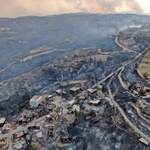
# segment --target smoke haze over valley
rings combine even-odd
[[[24,16],[33,15],[37,13],[39,14],[46,15],[58,14],[83,12],[96,13],[114,13],[127,12],[146,13],[150,12],[150,3],[149,1],[135,0],[119,0],[121,1],[115,0],[92,0],[94,1],[88,0],[26,0],[28,1],[20,0],[0,0],[0,17],[9,17]]]

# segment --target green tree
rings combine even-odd
[[[146,94],[146,93],[142,88],[139,92],[141,96],[145,96]]]

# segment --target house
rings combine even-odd
[[[0,128],[1,126],[2,128],[5,123],[6,119],[7,118],[4,117],[0,118]]]
[[[93,94],[97,92],[97,89],[88,89],[88,93]]]
[[[77,94],[81,91],[81,88],[79,87],[72,87],[70,90],[70,94],[76,95]]]
[[[74,112],[78,112],[79,114],[80,110],[80,106],[76,105],[73,105],[72,110]]]
[[[33,96],[31,100],[30,98],[30,106],[33,107],[38,107],[38,106],[42,101],[42,96],[34,96],[34,98]]]
[[[24,136],[24,131],[19,131],[21,132],[15,133],[13,135],[13,139],[15,140],[17,140],[22,139],[20,138]]]
[[[49,135],[50,137],[54,137],[55,133],[55,126],[54,125],[50,125],[49,131]]]
[[[9,123],[6,124],[5,123],[2,129],[2,133],[4,134],[10,132],[11,126],[11,124]]]
[[[138,140],[148,146],[149,144],[149,142],[145,139],[143,137]]]
[[[95,105],[96,105],[96,106],[100,104],[100,100],[93,100],[89,101],[90,104]]]

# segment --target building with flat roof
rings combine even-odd
[[[81,90],[81,88],[79,87],[73,87],[70,89],[70,93],[75,95],[79,93]]]
[[[97,92],[97,89],[88,89],[88,92],[91,94],[95,94],[93,93]]]
[[[0,127],[2,127],[5,123],[6,119],[7,118],[3,117],[1,118],[0,119]]]
[[[42,96],[35,96],[31,98],[29,104],[30,102],[30,106],[33,107],[38,107],[38,106],[42,101]]]
[[[100,104],[100,100],[92,100],[88,102],[91,104],[94,105],[99,105]]]

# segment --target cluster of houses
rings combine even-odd
[[[137,97],[140,96],[147,96],[145,95],[149,94],[150,90],[150,88],[145,86],[143,86],[145,85],[141,83],[137,83],[133,85],[130,87],[131,92]]]
[[[81,111],[81,109],[83,109],[82,105],[81,105],[84,100],[88,100],[88,105],[91,106],[98,106],[102,100],[98,99],[97,100],[98,91],[101,91],[101,87],[100,89],[98,88],[83,90],[85,88],[78,86],[74,86],[67,90],[65,88],[57,89],[54,94],[50,95],[48,95],[45,97],[37,95],[32,97],[29,102],[30,108],[31,109],[27,109],[23,110],[18,118],[18,124],[24,126],[32,121],[33,119],[41,117],[44,115],[47,115],[44,121],[50,124],[51,124],[46,134],[49,138],[55,137],[56,133],[56,124],[67,124],[68,119],[75,119]],[[21,150],[28,145],[30,145],[31,139],[36,141],[36,138],[33,137],[35,136],[31,134],[34,130],[38,130],[40,131],[38,135],[35,137],[42,137],[43,133],[40,128],[41,127],[33,126],[29,126],[27,130],[14,133],[13,136],[13,149]],[[7,123],[5,118],[0,118],[0,127],[2,127],[2,133],[4,134],[10,132],[11,126],[11,124]],[[72,140],[73,139],[68,136],[64,137],[61,137],[60,140],[62,143],[66,143],[72,141]],[[62,99],[62,105],[60,104],[55,103],[55,97],[61,97]],[[69,95],[69,98],[66,96]],[[70,117],[70,116],[74,116],[75,117]]]
[[[140,109],[142,115],[143,115],[148,119],[150,119],[150,103],[142,102],[144,101],[139,101],[134,105]]]
[[[43,125],[35,125],[27,126],[29,127],[25,130],[20,131],[13,134],[13,146],[12,144],[13,149],[18,150],[22,150],[28,146],[31,146],[31,142],[39,142],[42,138],[55,139],[58,135],[58,123],[59,125],[63,125],[65,126],[70,124],[70,122],[74,122],[75,118],[78,117],[79,112],[88,117],[95,117],[98,111],[99,106],[106,98],[104,94],[103,96],[102,90],[102,86],[100,85],[93,88],[87,89],[86,91],[84,87],[76,86],[72,87],[68,89],[62,88],[56,90],[54,94],[43,96],[34,96],[29,100],[30,109],[26,109],[21,112],[17,119],[18,124],[21,125],[25,126],[25,125],[30,123],[33,119],[41,117],[45,115],[46,116]],[[7,123],[5,118],[3,117],[4,118],[0,118],[0,125],[3,134],[10,132],[11,127],[12,128],[10,123]],[[67,135],[66,136],[62,136],[60,137],[60,141],[62,144],[66,144],[71,143],[80,139],[79,137],[71,137]],[[137,84],[132,87],[132,88],[134,94],[136,90],[139,94],[140,89],[142,89],[149,90],[149,89],[138,84]],[[149,107],[146,107],[147,113],[149,113],[150,112]],[[57,104],[57,98],[61,98],[60,99]],[[47,127],[44,127],[44,123],[45,125]]]

